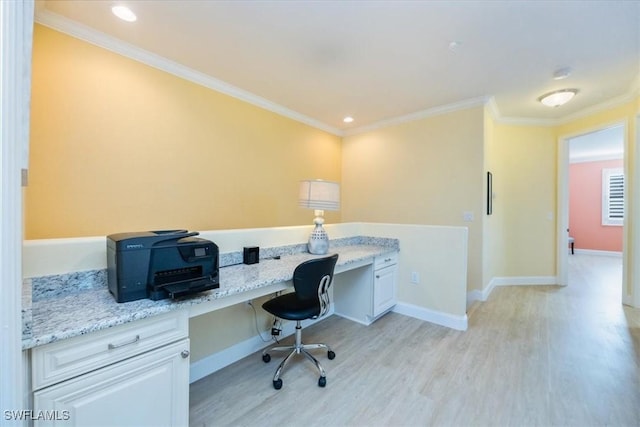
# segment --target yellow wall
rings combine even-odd
[[[342,158],[343,196],[342,217],[344,221],[385,222],[390,223],[469,226],[468,288],[473,289],[482,289],[482,231],[484,174],[483,155],[483,107],[472,108],[401,124],[343,138]],[[472,222],[463,222],[464,211],[472,211],[476,219]]]
[[[483,266],[482,289],[486,288],[493,277],[500,276],[499,272],[504,270],[504,258],[501,254],[505,251],[504,242],[505,241],[504,234],[503,220],[504,212],[504,204],[492,204],[492,214],[485,216],[483,223]],[[499,167],[501,160],[495,148],[495,123],[487,106],[485,106],[484,119],[484,170],[493,173],[499,172]],[[503,188],[504,180],[500,179],[495,182],[492,181],[492,193],[500,193]],[[484,181],[485,189],[487,188],[487,178],[485,173]],[[487,206],[486,193],[485,195],[485,211]]]
[[[544,127],[513,125],[494,123],[491,145],[491,170],[493,174],[493,206],[494,214],[486,219],[491,223],[491,236],[492,246],[486,254],[492,261],[492,277],[521,277],[556,276],[556,248],[556,143],[555,132],[552,127]]]
[[[307,224],[312,223],[312,212],[297,207],[297,182],[308,177],[341,181],[341,143],[340,138],[219,93],[36,24],[34,37],[29,185],[25,193],[26,239],[105,235],[115,232],[170,228],[205,230]],[[340,222],[340,213],[327,212],[327,222]]]
[[[484,287],[492,277],[556,276],[557,256],[556,252],[557,232],[556,226],[558,175],[557,167],[558,145],[562,139],[590,132],[622,122],[627,125],[626,165],[629,200],[629,219],[625,232],[628,295],[633,295],[632,281],[634,273],[632,234],[636,226],[634,218],[640,218],[640,201],[633,197],[639,190],[633,187],[637,177],[637,165],[636,116],[640,110],[640,98],[625,104],[553,127],[510,125],[496,122],[487,112],[485,123],[485,165],[494,173],[493,188],[495,195],[493,206],[493,215],[486,217],[484,239],[485,253]],[[548,219],[551,212],[553,220]]]

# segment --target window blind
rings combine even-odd
[[[603,210],[602,225],[622,225],[624,218],[624,175],[621,168],[603,169]]]

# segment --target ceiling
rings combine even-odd
[[[569,159],[570,163],[577,163],[581,162],[601,160],[622,159],[624,155],[624,125],[617,125],[575,137],[569,140]]]
[[[640,81],[640,1],[269,1],[117,1],[130,7],[139,19],[133,23],[122,22],[110,13],[115,1],[46,1],[37,2],[37,21],[63,22],[67,28],[79,24],[197,71],[228,88],[228,93],[239,92],[293,116],[341,134],[433,111],[492,100],[499,117],[556,122],[591,107],[637,92]],[[545,107],[536,100],[541,94],[562,88],[579,88],[579,94],[568,104],[555,108]],[[567,66],[573,70],[567,79],[553,80],[554,71]],[[341,121],[347,114],[355,119],[350,125]]]

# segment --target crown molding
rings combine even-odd
[[[572,158],[569,158],[569,163],[572,164],[584,163],[605,161],[614,160],[624,160],[624,153],[610,152],[612,153],[604,153],[588,155],[584,156],[580,156]]]
[[[640,96],[640,75],[631,86],[629,92],[625,94],[586,108],[572,114],[556,119],[542,119],[519,117],[514,117],[502,116],[493,97],[489,98],[487,102],[488,110],[496,122],[503,124],[552,127],[567,124],[573,121],[593,115],[616,107],[633,101],[636,98]]]
[[[487,101],[487,97],[478,97],[428,109],[406,115],[379,121],[372,124],[347,130],[344,132],[344,136],[350,136],[361,133],[368,132],[378,129],[391,126],[423,119],[452,112],[485,105]]]
[[[569,123],[575,120],[587,117],[619,106],[633,101],[639,94],[639,90],[631,88],[629,92],[621,96],[615,97],[603,102],[586,108],[575,113],[565,116],[562,118],[557,120],[557,125],[561,125]]]
[[[484,105],[495,121],[502,124],[550,127],[566,124],[572,121],[607,110],[632,101],[640,95],[640,73],[631,85],[629,93],[579,111],[558,119],[544,119],[503,116],[500,112],[494,97],[478,97],[420,111],[406,115],[383,120],[365,126],[344,130],[328,125],[320,121],[296,112],[259,96],[140,48],[54,13],[42,8],[36,8],[35,22],[84,41],[163,71],[277,114],[340,137],[349,136],[387,127]]]
[[[195,70],[140,48],[44,9],[38,11],[35,15],[35,22],[71,36],[160,70],[256,106],[340,137],[344,135],[343,131],[314,119],[301,114],[261,97]]]

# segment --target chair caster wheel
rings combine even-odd
[[[318,381],[318,386],[321,387],[325,387],[326,385],[326,377],[320,377]]]
[[[273,381],[273,385],[274,389],[278,390],[282,388],[283,383],[284,382],[280,379]]]
[[[269,354],[263,354],[262,357],[263,362],[268,363],[270,362],[271,358]]]
[[[329,360],[333,360],[335,357],[335,352],[331,351],[330,349],[327,354]]]

